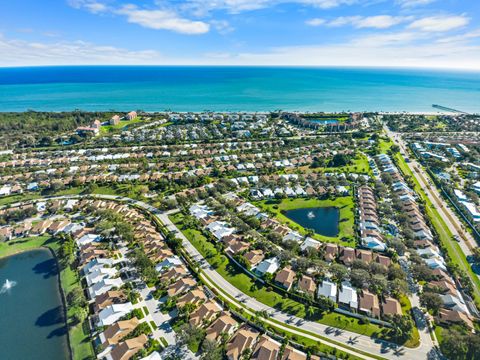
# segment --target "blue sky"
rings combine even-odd
[[[480,0],[17,0],[0,2],[0,66],[108,64],[244,65],[385,66],[480,69]]]

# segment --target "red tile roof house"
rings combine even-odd
[[[290,267],[286,267],[278,272],[274,280],[276,284],[280,286],[286,290],[289,291],[291,288],[295,279],[296,274],[295,273]]]
[[[0,228],[0,242],[3,241],[7,241],[12,239],[12,231],[11,227],[7,227],[9,226]]]
[[[110,355],[113,360],[127,360],[132,358],[135,354],[141,350],[148,341],[148,337],[144,334],[142,334],[135,338],[129,339],[122,342],[115,346]]]
[[[452,324],[464,323],[470,330],[474,330],[474,325],[472,319],[467,315],[463,313],[456,310],[442,309],[441,309],[437,318],[437,320],[441,323],[449,325]]]
[[[340,260],[341,261],[346,265],[348,265],[352,264],[356,257],[355,253],[355,249],[347,247],[343,248],[340,252],[341,253]]]
[[[309,295],[315,296],[316,287],[317,287],[315,282],[313,278],[309,276],[303,275],[299,281],[297,285],[297,290],[300,292],[305,293]]]
[[[181,279],[169,286],[167,292],[168,296],[172,297],[173,296],[179,295],[184,292],[189,291],[189,290],[197,285],[195,280],[190,277],[186,277]]]
[[[324,254],[325,261],[331,262],[335,260],[338,254],[339,249],[337,244],[333,244],[327,243],[325,247],[325,256]]]
[[[379,301],[377,295],[371,293],[367,290],[362,290],[360,295],[359,298],[359,311],[364,313],[370,316],[376,317],[380,317],[380,310]]]
[[[237,329],[239,324],[229,315],[225,313],[218,318],[207,328],[206,333],[206,338],[210,340],[219,340],[222,334],[226,334],[230,337]]]
[[[179,298],[177,300],[176,304],[178,308],[181,308],[187,304],[192,304],[196,306],[197,306],[201,303],[207,299],[207,298],[204,292],[201,288],[202,287],[198,287],[194,289],[189,291],[185,294]]]
[[[209,323],[219,314],[222,309],[214,300],[209,300],[204,303],[197,308],[190,316],[189,322],[193,325],[199,327]]]
[[[244,325],[237,332],[227,346],[226,353],[228,360],[237,360],[242,358],[242,354],[248,349],[253,350],[256,341],[260,334],[257,330],[248,326]]]
[[[389,297],[387,297],[382,304],[382,311],[384,316],[387,315],[402,315],[402,311],[400,303],[396,299]]]
[[[262,250],[252,250],[244,255],[245,259],[247,260],[251,267],[253,267],[262,261],[264,258],[265,257]]]

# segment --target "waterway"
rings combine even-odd
[[[67,331],[64,315],[64,310],[58,283],[59,272],[54,257],[48,250],[39,249],[0,259],[0,359],[5,360],[33,359],[44,360],[62,360],[69,359]]]

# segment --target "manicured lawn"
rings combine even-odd
[[[324,173],[332,173],[330,172],[339,173],[343,173],[347,174],[352,173],[357,173],[370,174],[371,170],[366,156],[362,154],[358,154],[357,158],[352,159],[352,164],[340,167],[332,168],[327,167],[320,170]]]
[[[100,129],[100,134],[103,135],[110,133],[113,133],[121,130],[126,126],[128,126],[134,124],[143,122],[143,120],[139,117],[136,118],[130,121],[121,120],[118,125],[112,125],[102,126]]]
[[[178,213],[169,217],[197,249],[215,269],[224,278],[238,289],[248,295],[269,306],[293,315],[330,326],[347,330],[361,334],[380,338],[384,337],[384,329],[374,324],[360,324],[359,320],[352,317],[348,317],[337,313],[322,313],[318,311],[311,316],[307,316],[305,305],[290,299],[285,298],[274,291],[270,291],[263,285],[255,282],[234,264],[230,262],[228,258],[217,251],[212,243],[209,242],[198,230],[192,229],[184,229],[182,225],[183,214]]]
[[[50,236],[40,236],[38,237],[22,238],[4,243],[0,243],[0,258],[21,252],[31,250],[42,247],[48,247],[57,253],[60,244],[52,239]],[[90,336],[87,324],[87,321],[75,326],[69,326],[69,338],[73,353],[73,360],[82,360],[94,356],[94,351],[90,340]],[[66,296],[75,286],[80,286],[78,275],[69,265],[65,269],[60,269],[60,280],[63,292]],[[67,319],[72,316],[70,309],[67,309]]]
[[[291,220],[282,213],[282,211],[305,208],[324,207],[336,207],[340,210],[339,233],[338,237],[329,237],[317,234],[312,237],[323,242],[335,242],[347,246],[355,246],[354,229],[354,202],[351,196],[345,197],[338,197],[334,199],[321,200],[317,199],[306,199],[302,198],[290,199],[284,199],[279,202],[275,200],[267,200],[254,202],[254,204],[272,213],[281,222],[298,231],[303,235],[307,234],[307,230],[297,223]]]
[[[0,206],[6,205],[18,202],[30,200],[41,197],[40,194],[36,193],[29,193],[27,194],[20,194],[8,196],[0,198]]]
[[[16,239],[6,242],[0,242],[0,258],[12,255],[18,253],[39,248],[43,246],[48,246],[54,250],[58,249],[58,243],[50,241],[50,236],[40,236],[36,237],[24,238]]]

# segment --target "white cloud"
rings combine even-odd
[[[364,0],[187,0],[182,6],[183,9],[191,11],[198,16],[204,16],[212,11],[219,10],[224,10],[231,13],[239,13],[247,11],[257,10],[276,6],[281,4],[292,3],[324,9],[328,9],[338,7],[342,5],[350,5]]]
[[[321,18],[312,18],[314,19],[310,19],[305,22],[307,25],[314,26],[320,26],[325,24],[326,22],[326,20]]]
[[[94,14],[107,13],[118,15],[126,16],[128,22],[137,24],[146,28],[158,30],[167,30],[189,35],[202,34],[207,33],[211,27],[207,22],[191,20],[180,16],[173,10],[169,9],[144,9],[132,4],[126,4],[118,8],[106,4],[97,0],[69,0],[69,4],[73,7],[79,9],[84,9]]]
[[[213,20],[209,22],[220,34],[224,35],[232,32],[235,30],[233,26],[231,26],[229,22],[225,20]]]
[[[371,42],[358,41],[335,45],[321,45],[284,47],[276,48],[264,53],[241,53],[230,57],[225,63],[236,65],[286,65],[322,66],[401,67],[447,68],[458,69],[471,69],[480,70],[480,47],[467,45],[455,46],[448,44],[437,44],[431,43],[423,44],[420,52],[416,44],[406,45],[378,46]],[[218,60],[216,64],[222,64]]]
[[[128,22],[137,24],[147,28],[158,30],[169,30],[184,34],[203,34],[208,32],[210,28],[210,25],[201,21],[194,21],[180,17],[175,12],[168,10],[151,10],[141,9],[134,5],[129,4],[115,11],[116,14],[125,15]]]
[[[378,66],[475,69],[480,71],[480,46],[453,42],[438,43],[427,38],[428,33],[423,33],[422,43],[418,43],[418,33],[412,32],[395,33],[365,36],[340,44],[280,47],[268,49],[262,52],[211,52],[204,54],[194,54],[178,58],[173,55],[165,56],[154,50],[133,51],[126,49],[80,41],[68,42],[30,42],[0,37],[0,66],[68,65],[129,64],[143,65],[147,64],[164,65],[300,65],[309,66]],[[473,38],[476,33],[464,35],[468,38]]]
[[[28,66],[51,65],[74,65],[97,64],[113,64],[117,65],[126,64],[140,64],[161,63],[164,59],[159,52],[151,50],[137,51],[131,51],[126,49],[109,46],[94,44],[82,41],[78,41],[68,42],[64,41],[52,42],[30,42],[22,40],[3,38],[0,33],[0,53],[2,53],[2,57],[0,57],[0,66]]]
[[[401,5],[403,7],[407,7],[405,8],[411,7],[422,6],[427,5],[436,1],[437,0],[397,0],[397,3]]]
[[[399,24],[409,19],[408,17],[404,17],[398,16],[398,17],[387,15],[379,15],[377,16],[373,16],[365,17],[359,16],[339,17],[329,21],[319,18],[310,19],[306,23],[312,26],[318,26],[323,25],[335,27],[348,25],[352,26],[356,28],[368,28],[385,29]]]
[[[480,38],[480,29],[473,31],[469,32],[459,35],[447,37],[443,37],[437,40],[438,43],[456,43],[465,42],[469,40]]]
[[[428,32],[444,32],[460,28],[465,26],[469,23],[470,19],[465,16],[461,15],[457,16],[453,15],[446,15],[442,16],[436,16],[423,18],[415,21],[410,24],[408,28]]]
[[[95,14],[105,12],[109,10],[108,6],[104,3],[94,0],[69,0],[69,5],[77,9],[84,8],[90,12]]]

